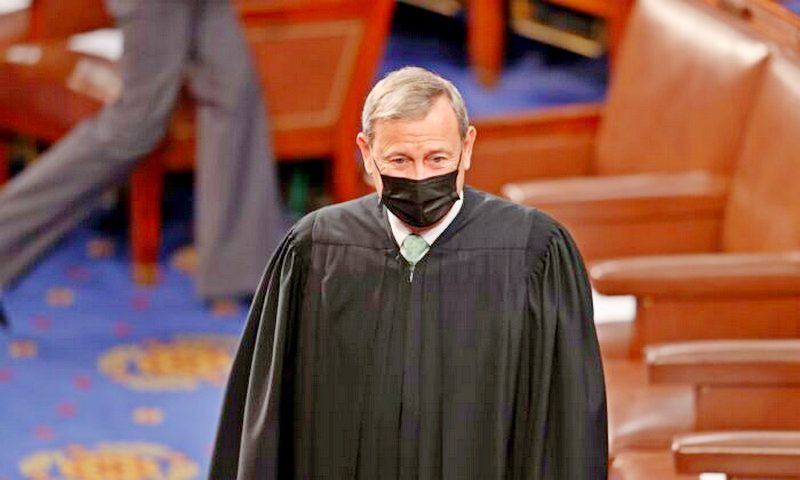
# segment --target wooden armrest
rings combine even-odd
[[[28,40],[35,40],[65,38],[75,34],[103,28],[113,27],[114,23],[113,19],[106,10],[104,0],[33,0],[30,11],[30,23],[28,33]]]
[[[749,431],[741,432],[701,433],[681,435],[675,438],[672,446],[676,469],[678,474],[697,474],[711,472],[720,472],[736,478],[779,478],[788,477],[795,478],[800,476],[800,431]]]
[[[728,186],[728,179],[703,172],[684,172],[572,178],[506,184],[502,192],[513,201],[541,209],[569,228],[586,261],[643,255],[713,252],[718,250],[722,221]]]
[[[522,179],[548,178],[591,174],[593,167],[596,134],[601,118],[601,104],[581,104],[540,109],[526,114],[500,118],[482,118],[473,120],[478,136],[473,154],[473,160],[469,174],[469,184],[499,195],[504,184]]]
[[[78,122],[94,114],[105,103],[116,97],[121,87],[121,81],[116,65],[104,59],[70,51],[66,40],[50,40],[9,46],[7,50],[0,50],[6,56],[0,63],[0,122],[8,129],[49,141],[56,141]],[[38,58],[35,63],[19,61],[13,49],[21,48],[22,58],[34,52]]]
[[[0,16],[0,49],[9,44],[18,42],[24,40],[28,30],[30,13],[29,9],[26,9],[2,14]]]
[[[685,342],[647,346],[645,352],[649,381],[653,383],[682,383],[700,385],[755,386],[800,386],[800,340],[717,340]]]
[[[101,69],[105,79],[111,79],[116,84],[119,80],[118,66],[112,61],[94,55],[70,50],[68,39],[54,39],[7,46],[8,50],[0,51],[6,57],[0,61],[3,69],[13,75],[21,82],[32,82],[52,84],[64,84],[76,75],[76,66],[82,62],[90,62],[94,68]],[[15,56],[8,52],[23,49],[37,52],[37,62],[18,61]],[[70,87],[78,91],[81,89],[74,85]]]
[[[560,219],[568,219],[573,222],[598,223],[653,219],[668,217],[721,216],[725,205],[729,179],[698,171],[697,172],[587,177],[533,181],[508,184],[503,189],[503,194],[512,201],[542,209]]]
[[[695,426],[697,430],[776,430],[800,428],[800,412],[795,408],[800,400],[800,340],[782,340],[706,341],[650,346],[644,349],[650,381],[656,383],[684,383],[694,385],[694,400]]]
[[[694,340],[800,338],[800,251],[773,253],[681,255],[664,255],[603,261],[594,263],[590,270],[590,276],[594,287],[598,292],[609,295],[629,294],[637,296],[637,311],[630,351],[632,358],[640,356],[642,347],[655,344]]]
[[[601,293],[609,295],[632,294],[638,296],[659,296],[672,297],[703,296],[772,295],[795,296],[800,295],[800,251],[776,253],[732,254],[708,254],[640,257],[599,262],[592,267],[590,273],[595,288]]]

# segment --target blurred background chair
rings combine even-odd
[[[327,187],[333,199],[345,200],[366,192],[353,142],[360,127],[360,106],[374,78],[388,33],[394,0],[314,0],[275,3],[252,0],[240,0],[237,5],[265,92],[271,121],[275,154],[279,160],[288,161],[310,158],[324,158],[330,160]],[[91,116],[106,102],[113,101],[120,85],[114,62],[87,54],[70,51],[65,38],[50,40],[47,36],[26,37],[25,43],[9,45],[0,72],[0,124],[8,130],[50,142],[55,141],[81,120]],[[131,178],[131,241],[134,278],[143,285],[157,281],[157,263],[161,237],[161,204],[165,171],[187,171],[194,167],[194,109],[189,99],[184,95],[162,144],[134,172]],[[44,25],[60,11],[35,2],[27,14],[31,25]],[[64,35],[109,25],[93,17],[82,19],[69,32],[62,26],[56,32]],[[102,0],[93,0],[95,4],[85,6],[95,12],[102,11]],[[0,169],[8,173],[8,166],[4,156]],[[37,32],[50,32],[43,27],[37,27]],[[105,15],[94,15],[109,22]]]
[[[699,1],[663,0],[640,0],[634,8],[604,106],[580,113],[596,117],[595,123],[584,120],[584,149],[554,151],[536,163],[538,167],[549,161],[559,164],[558,179],[509,183],[502,192],[512,200],[544,210],[568,226],[587,260],[640,254],[713,251],[716,247],[720,211],[749,110],[770,51],[760,35],[737,17]],[[526,176],[522,166],[511,174],[521,179]],[[545,172],[531,172],[528,177],[555,176]],[[551,134],[548,139],[555,145],[560,136]],[[680,228],[681,236],[670,234]],[[565,164],[572,167],[572,172],[566,172]]]
[[[513,182],[501,188],[510,199],[544,210],[569,227],[587,261],[637,255],[720,251],[729,180],[736,164],[754,98],[761,85],[772,44],[791,50],[800,49],[800,23],[797,17],[771,1],[724,2],[720,1],[638,1],[619,53],[606,105],[573,107],[520,118],[519,138],[487,145],[505,167],[494,172],[475,171],[477,178],[485,178],[492,189],[505,177],[567,177]],[[605,354],[627,356],[630,343],[630,322],[601,324],[598,331]]]
[[[760,42],[768,40],[793,48],[800,48],[800,21],[796,15],[772,0],[699,0],[684,2],[637,2],[616,55],[606,102],[563,106],[476,120],[482,140],[476,144],[475,156],[482,159],[471,168],[470,180],[476,187],[498,194],[504,194],[504,185],[513,183],[513,199],[545,209],[554,209],[571,196],[551,197],[552,190],[565,190],[569,184],[529,185],[530,180],[660,173],[682,173],[700,169],[721,177],[729,175],[748,104],[768,53]],[[594,244],[584,241],[581,248],[590,259],[624,252],[624,241],[604,235],[603,240]],[[598,185],[597,192],[609,191],[621,187],[613,185]],[[562,220],[574,230],[577,222],[562,214]],[[641,233],[629,225],[621,236]],[[622,185],[631,191],[637,184],[634,179]],[[536,185],[544,189],[541,199],[536,197]],[[592,233],[577,231],[578,241]],[[631,215],[630,224],[645,223]],[[642,187],[646,191],[654,182],[646,182]],[[591,182],[582,187],[592,193]],[[676,212],[674,220],[687,220]],[[608,222],[601,219],[596,230]],[[638,195],[635,190],[626,196]]]

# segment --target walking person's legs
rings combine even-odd
[[[230,298],[253,292],[269,256],[285,232],[286,225],[282,216],[275,168],[260,86],[240,26],[228,0],[203,0],[196,30],[196,70],[192,70],[192,84],[198,105],[198,167],[196,177],[196,207],[195,236],[199,260],[198,288],[204,298]]]

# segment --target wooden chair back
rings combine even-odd
[[[374,80],[383,52],[394,4],[394,0],[286,0],[274,2],[255,0],[238,0],[237,6],[266,96],[276,155],[281,160],[322,157],[331,159],[331,192],[336,200],[345,200],[363,194],[364,188],[355,148],[355,136],[360,129],[360,113],[363,102]]]
[[[598,133],[596,173],[613,175],[652,172],[673,172],[700,169],[722,174],[731,174],[751,103],[760,81],[769,53],[767,43],[742,20],[698,0],[638,0],[629,20],[625,37],[616,62],[601,125]]]
[[[800,171],[800,55],[786,51],[779,51],[773,55],[767,70],[764,81],[753,107],[729,197],[723,229],[723,250],[730,252],[759,252],[800,250],[800,188],[796,177]]]

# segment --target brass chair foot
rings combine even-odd
[[[135,263],[133,266],[133,278],[135,282],[140,285],[153,285],[158,283],[158,265],[155,263]]]
[[[234,299],[220,298],[211,301],[210,309],[213,315],[218,317],[235,316],[240,312],[240,307],[238,302]]]
[[[181,247],[174,252],[170,259],[170,263],[172,267],[188,275],[193,276],[197,275],[199,259],[196,248],[192,245]]]

